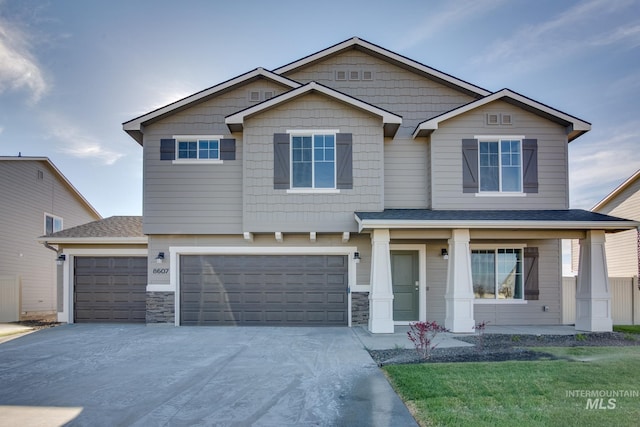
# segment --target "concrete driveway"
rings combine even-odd
[[[0,344],[0,425],[27,425],[146,426],[407,426],[416,425],[408,411],[350,328],[179,327],[132,325],[87,325],[75,324],[43,330]]]

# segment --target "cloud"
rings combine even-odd
[[[433,37],[441,37],[441,33],[459,25],[464,22],[473,19],[477,19],[482,15],[489,13],[500,5],[506,2],[506,0],[488,0],[484,1],[470,0],[465,1],[458,1],[446,2],[444,8],[438,11],[430,10],[427,18],[417,27],[411,30],[395,48],[399,50],[405,50]]]
[[[633,47],[639,44],[640,30],[637,23],[627,24],[621,22],[625,16],[625,9],[635,2],[631,1],[590,0],[574,6],[544,22],[524,26],[514,33],[491,44],[483,53],[471,61],[477,65],[491,65],[502,62],[509,64],[510,71],[543,67],[557,59],[583,53],[596,46],[607,46],[613,44],[626,43]],[[585,38],[584,34],[593,34]]]
[[[49,90],[49,86],[44,76],[44,73],[37,60],[32,53],[32,45],[29,36],[15,25],[8,22],[0,17],[0,93],[9,90],[20,90],[24,89],[30,92],[29,102],[37,103],[45,93]]]
[[[621,125],[618,130],[608,129],[609,135],[605,130],[590,138],[598,143],[586,143],[582,145],[579,140],[571,144],[570,167],[570,173],[571,203],[572,207],[589,209],[640,168],[640,154],[638,150],[638,140],[640,140],[640,119]],[[574,149],[572,144],[576,144]]]
[[[90,159],[95,159],[106,165],[111,165],[118,161],[124,154],[106,148],[98,139],[94,137],[87,131],[71,124],[67,119],[56,114],[50,113],[45,116],[45,121],[49,129],[48,137],[55,139],[59,142],[59,151],[68,155],[79,158]]]

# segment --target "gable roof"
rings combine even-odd
[[[311,82],[297,88],[258,104],[245,109],[226,117],[225,121],[227,125],[232,132],[237,132],[242,131],[244,119],[273,107],[289,101],[300,96],[313,92],[320,93],[338,101],[345,103],[353,107],[381,117],[383,122],[384,136],[394,136],[402,121],[402,117],[395,114],[323,85],[316,82]]]
[[[41,162],[47,165],[52,170],[54,174],[80,201],[96,218],[103,218],[97,211],[84,197],[71,183],[53,163],[48,157],[30,156],[19,156],[0,156],[0,161],[30,161]]]
[[[606,196],[591,209],[591,211],[598,211],[604,207],[610,202],[615,199],[618,195],[624,191],[630,186],[636,182],[640,177],[640,169],[630,177],[617,187],[610,193]]]
[[[413,138],[427,136],[437,129],[440,123],[497,100],[502,100],[516,106],[524,109],[566,127],[569,142],[585,133],[591,129],[591,124],[582,120],[505,88],[487,96],[444,113],[420,123],[416,128],[413,134]]]
[[[350,49],[354,49],[362,51],[396,65],[414,72],[475,97],[488,96],[491,92],[463,80],[457,78],[433,68],[364,40],[357,37],[354,37],[325,49],[280,67],[274,70],[275,73],[286,75],[307,66]]]
[[[114,243],[143,244],[147,243],[147,238],[142,231],[142,216],[112,216],[107,218],[91,222],[43,236],[39,237],[38,241],[51,244],[72,243]]]
[[[301,86],[301,84],[292,80],[274,73],[263,68],[259,67],[251,71],[181,99],[165,106],[123,123],[123,129],[134,139],[141,145],[143,144],[143,127],[156,121],[168,115],[176,113],[232,89],[254,81],[260,78],[265,78],[291,88],[296,88]]]
[[[636,228],[640,223],[630,220],[578,209],[562,210],[441,210],[419,209],[387,209],[377,212],[355,212],[355,218],[359,225],[360,232],[364,229],[385,228],[428,228],[435,229],[439,228],[522,229],[599,229],[614,232]]]

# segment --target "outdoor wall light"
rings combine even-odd
[[[446,248],[442,248],[441,251],[441,255],[443,259],[447,260],[449,258],[448,251]]]
[[[361,259],[360,254],[359,252],[354,252],[353,258],[355,263],[359,263]]]
[[[59,265],[63,265],[66,259],[66,255],[65,254],[61,254],[57,257],[56,262],[56,264]]]
[[[159,252],[156,258],[155,259],[157,264],[161,264],[164,261],[165,257],[164,252]]]

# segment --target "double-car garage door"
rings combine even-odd
[[[348,269],[346,256],[304,255],[183,255],[180,259],[180,321],[182,325],[347,325],[347,301]]]
[[[145,323],[146,312],[147,257],[81,257],[75,256],[74,261],[74,322],[107,322],[130,323]]]

